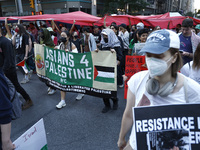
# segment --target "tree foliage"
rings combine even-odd
[[[117,9],[121,9],[122,11],[122,9],[126,11],[126,8],[125,8],[128,3],[129,7],[129,12],[133,11],[131,10],[138,11],[139,11],[145,8],[145,7],[149,4],[144,1],[146,0],[104,0],[104,13],[109,13],[113,14],[114,13],[116,14],[117,13]]]
[[[194,13],[193,12],[189,12],[184,15],[187,16],[193,17],[194,15]]]

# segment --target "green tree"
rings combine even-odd
[[[129,5],[129,9],[128,12],[132,12],[132,10],[137,11],[139,11],[145,8],[145,7],[149,4],[144,1],[146,0],[104,0],[104,14],[107,13],[117,13],[117,9],[119,9],[127,11],[125,7],[126,7],[127,3]]]
[[[195,15],[193,14],[195,13],[189,12],[184,15],[187,16],[193,17]]]

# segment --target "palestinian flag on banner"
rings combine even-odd
[[[110,67],[98,66],[94,66],[94,80],[100,82],[110,83],[114,83],[115,79],[114,67]]]
[[[19,66],[21,66],[26,74],[30,71],[30,69],[26,63],[26,61],[24,60],[20,62],[16,65]]]

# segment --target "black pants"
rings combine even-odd
[[[16,91],[22,95],[22,96],[26,101],[30,99],[30,97],[20,84],[19,84],[17,76],[16,71],[11,72],[13,73],[5,73],[6,77],[12,82],[15,87]]]
[[[121,65],[117,65],[117,85],[122,85],[123,83],[123,76],[122,78],[123,73],[122,75]]]
[[[120,63],[121,65],[122,74],[125,74],[125,67],[126,55],[128,55],[128,49],[124,49],[123,54],[122,62]]]
[[[2,144],[1,131],[1,127],[0,129],[0,150],[2,150]]]
[[[111,107],[110,103],[110,99],[108,98],[103,98],[103,101],[106,107]],[[117,103],[118,102],[118,98],[111,98],[113,102],[113,104]]]

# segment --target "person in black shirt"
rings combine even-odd
[[[6,38],[0,35],[0,49],[2,50],[3,54],[4,55],[0,56],[0,65],[3,66],[3,71],[7,78],[12,82],[15,87],[17,92],[20,93],[25,100],[26,101],[22,106],[22,108],[23,110],[28,108],[32,106],[33,104],[33,103],[30,97],[27,93],[22,87],[19,83],[18,80],[16,70],[15,62],[14,49],[12,45],[11,41],[10,41]]]
[[[76,47],[78,51],[78,53],[83,53],[82,42],[81,41],[78,37],[78,35],[76,31],[74,33],[73,31],[72,38],[72,42]]]
[[[29,45],[29,35],[26,31],[23,25],[19,24],[18,24],[15,30],[15,33],[12,39],[12,43],[15,47],[16,57],[16,62],[18,63],[24,60],[26,61],[28,59]],[[25,83],[29,82],[28,73],[25,73],[25,77],[24,78],[21,82],[21,83]],[[23,70],[20,66],[20,68],[22,71],[23,73]]]
[[[10,99],[9,89],[3,71],[3,67],[6,62],[5,68],[11,66],[10,60],[11,62],[13,61],[5,57],[8,56],[8,48],[5,44],[6,40],[8,44],[9,40],[2,36],[1,28],[0,30],[0,149],[7,150],[12,150],[16,147],[12,144],[11,138],[10,140],[11,130],[11,123],[12,105]]]
[[[94,26],[93,29],[93,33],[92,33],[94,36],[97,46],[97,48],[99,48],[101,39],[101,34],[99,33],[101,33],[98,26]]]

